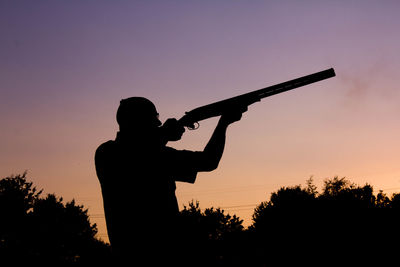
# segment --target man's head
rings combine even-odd
[[[116,118],[120,128],[120,130],[133,130],[138,131],[142,130],[146,131],[149,130],[154,129],[161,125],[155,105],[149,100],[145,98],[141,97],[129,97],[131,98],[121,99],[119,109],[118,107]]]

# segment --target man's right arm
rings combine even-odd
[[[240,109],[235,110],[221,116],[221,117],[210,139],[205,148],[201,154],[201,158],[198,167],[200,171],[211,171],[217,168],[222,157],[225,146],[226,138],[226,133],[228,126],[232,123],[240,120],[243,112],[247,111],[247,106],[246,108]]]

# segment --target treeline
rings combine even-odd
[[[344,178],[335,177],[325,180],[321,193],[317,189],[312,178],[306,181],[306,186],[297,185],[290,187],[283,187],[272,193],[269,200],[261,203],[256,207],[252,216],[252,225],[245,230],[242,226],[242,220],[234,216],[225,215],[223,210],[210,208],[201,213],[197,203],[191,203],[181,212],[188,242],[196,250],[190,250],[201,264],[195,266],[208,266],[208,262],[217,266],[315,266],[349,265],[359,266],[364,264],[371,265],[373,260],[379,260],[379,267],[387,260],[393,260],[398,261],[400,234],[400,194],[395,193],[390,196],[380,191],[375,195],[372,185],[359,186]]]
[[[349,264],[349,260],[360,263],[372,257],[388,258],[398,254],[400,235],[400,194],[387,195],[381,191],[375,194],[371,185],[358,186],[345,178],[334,177],[325,181],[320,193],[310,177],[305,186],[283,187],[271,194],[270,199],[261,203],[255,208],[252,218],[253,222],[251,226],[245,229],[242,221],[238,216],[226,214],[221,208],[209,208],[201,210],[198,202],[190,202],[180,213],[180,229],[184,237],[183,243],[176,252],[188,261],[187,266],[258,266],[296,264],[312,264],[324,260],[328,263]],[[73,200],[64,204],[63,199],[52,194],[43,197],[27,178],[25,173],[21,175],[11,176],[0,180],[0,260],[15,265],[19,263],[79,266],[91,266],[97,264],[111,264],[110,246],[96,237],[97,225],[90,222],[87,209],[77,204]]]

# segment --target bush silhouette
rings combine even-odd
[[[86,210],[82,206],[76,205],[74,200],[65,204],[62,199],[50,194],[43,198],[40,196],[43,190],[37,191],[31,182],[27,182],[26,172],[21,175],[11,176],[0,180],[0,214],[1,218],[0,227],[0,250],[2,261],[10,264],[27,263],[59,265],[81,265],[89,263],[104,262],[109,260],[109,247],[104,243],[96,239],[97,228],[95,224],[91,224]]]
[[[225,214],[223,209],[217,208],[208,208],[202,211],[199,206],[199,202],[191,201],[180,213],[180,231],[183,238],[182,242],[187,249],[183,250],[189,261],[193,263],[193,266],[224,266],[228,265],[235,260],[237,255],[241,255],[242,241],[242,236],[244,228],[242,224],[244,220],[240,220],[236,215]],[[239,254],[234,252],[239,250]]]

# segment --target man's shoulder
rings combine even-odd
[[[100,145],[99,146],[96,151],[96,155],[99,154],[104,153],[108,153],[106,152],[111,151],[115,149],[116,145],[115,141],[114,140],[110,140],[106,142],[105,142]]]

